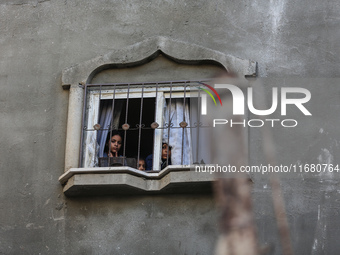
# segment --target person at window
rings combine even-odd
[[[166,143],[162,143],[162,158],[161,169],[163,169],[169,165],[171,165],[171,149],[173,148]]]
[[[139,158],[138,166],[138,170],[145,171],[146,167],[146,164],[144,158]]]
[[[171,165],[171,152],[172,146],[169,145],[165,142],[163,142],[162,145],[161,163],[161,171],[169,165]],[[145,161],[146,163],[146,170],[148,171],[152,170],[153,155],[152,154],[148,156]]]
[[[106,157],[119,157],[119,150],[121,149],[122,145],[122,140],[123,142],[122,135],[117,131],[112,131],[112,133],[111,135],[109,131],[106,142],[103,156]],[[111,138],[111,143],[110,140],[110,136]]]

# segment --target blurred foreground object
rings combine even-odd
[[[216,248],[216,255],[227,255],[234,254],[241,255],[264,254],[259,249],[255,224],[254,225],[251,194],[251,187],[252,181],[246,173],[217,173],[217,180],[214,188],[215,192],[217,206],[220,211],[220,236]],[[234,125],[217,125],[212,128],[211,137],[212,147],[213,163],[222,166],[235,166],[237,170],[242,166],[248,165],[248,127],[240,124]],[[270,175],[270,181],[273,192],[273,201],[282,247],[282,254],[287,255],[293,254],[289,235],[289,230],[285,212],[284,203],[281,192],[278,176]],[[213,119],[232,119],[234,123],[242,123],[247,117],[247,111],[244,116],[233,115],[233,100],[231,92],[227,89],[225,89],[219,93],[223,103],[223,107],[216,107],[211,115],[207,115],[207,119],[209,123],[213,123]],[[270,130],[262,128],[263,147],[267,163],[274,165],[276,164],[271,134]],[[248,83],[246,79],[237,79],[235,75],[225,74],[216,78],[213,82],[214,84],[231,84],[236,86],[242,90],[246,96],[246,90]],[[212,109],[212,105],[207,109]]]

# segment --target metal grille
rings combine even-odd
[[[171,129],[182,129],[182,138],[186,129],[191,128],[196,129],[196,150],[192,152],[194,161],[198,162],[199,134],[199,129],[204,127],[200,121],[201,103],[201,88],[207,80],[182,80],[178,81],[169,81],[142,83],[123,83],[101,84],[84,84],[84,101],[82,123],[82,128],[80,157],[79,167],[83,167],[84,149],[87,145],[84,138],[88,132],[97,132],[96,138],[99,132],[106,130],[110,132],[110,141],[112,136],[112,130],[117,130],[123,133],[123,142],[122,146],[123,150],[122,158],[128,158],[127,147],[127,136],[133,131],[138,133],[137,137],[136,166],[137,168],[141,154],[142,138],[143,134],[147,129],[154,136],[154,130],[162,130],[167,133],[167,140],[166,142],[169,146],[170,133]],[[183,100],[184,107],[189,104],[192,108],[194,102],[196,105],[197,113],[195,118],[195,122],[188,126],[188,120],[185,119],[185,114],[183,114],[183,120],[179,123],[173,123],[171,117],[171,106],[168,110],[168,119],[161,125],[156,121],[159,108],[155,108],[160,94],[167,95],[166,100],[170,106],[175,97],[179,100]],[[117,100],[124,99],[124,115],[120,118],[125,120],[122,125],[116,126],[111,122],[108,126],[102,126],[99,123],[99,112],[104,101],[111,103],[112,114],[114,114]],[[154,94],[155,102],[154,114],[144,111],[145,105],[150,97],[150,93]],[[88,126],[89,113],[91,109],[97,111],[95,124],[92,126]],[[139,113],[139,120],[134,126],[129,123],[129,116],[133,113],[135,114],[138,109]],[[142,122],[145,115],[153,115],[153,122],[146,124]],[[184,139],[182,139],[181,154],[181,165],[183,165],[184,147]],[[91,95],[97,94],[98,101],[91,101]],[[95,158],[98,156],[98,149],[96,145],[94,149]],[[166,164],[169,165],[169,149],[167,154]],[[153,138],[153,149],[158,141]],[[123,165],[128,165],[127,160],[123,160]],[[132,98],[131,95],[137,94],[140,96]],[[136,101],[139,104],[137,109]],[[192,102],[192,98],[197,99]],[[122,98],[120,95],[126,95]],[[177,96],[180,92],[180,97]]]

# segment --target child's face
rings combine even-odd
[[[110,151],[113,155],[114,157],[118,157],[118,152],[120,149],[122,145],[122,139],[120,135],[114,135],[113,137],[112,135],[111,142]]]
[[[162,158],[163,160],[168,158],[167,157],[168,155],[170,159],[171,155],[171,149],[169,149],[168,145],[164,143],[162,146]]]
[[[144,171],[145,169],[145,161],[143,160],[139,160],[138,166],[138,170]]]

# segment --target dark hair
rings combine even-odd
[[[168,148],[171,152],[172,149],[172,146],[170,145],[167,144],[169,143],[163,142],[162,143],[162,148],[165,143],[168,147]]]
[[[123,141],[123,137],[122,133],[117,130],[113,130],[109,132],[108,133],[105,144],[104,150],[108,155],[109,153],[109,144],[110,138],[111,138],[116,135],[119,135],[122,139]]]
[[[139,160],[141,160],[145,161],[145,158],[141,156],[140,155]],[[135,156],[136,160],[138,159],[137,155],[136,158]]]

